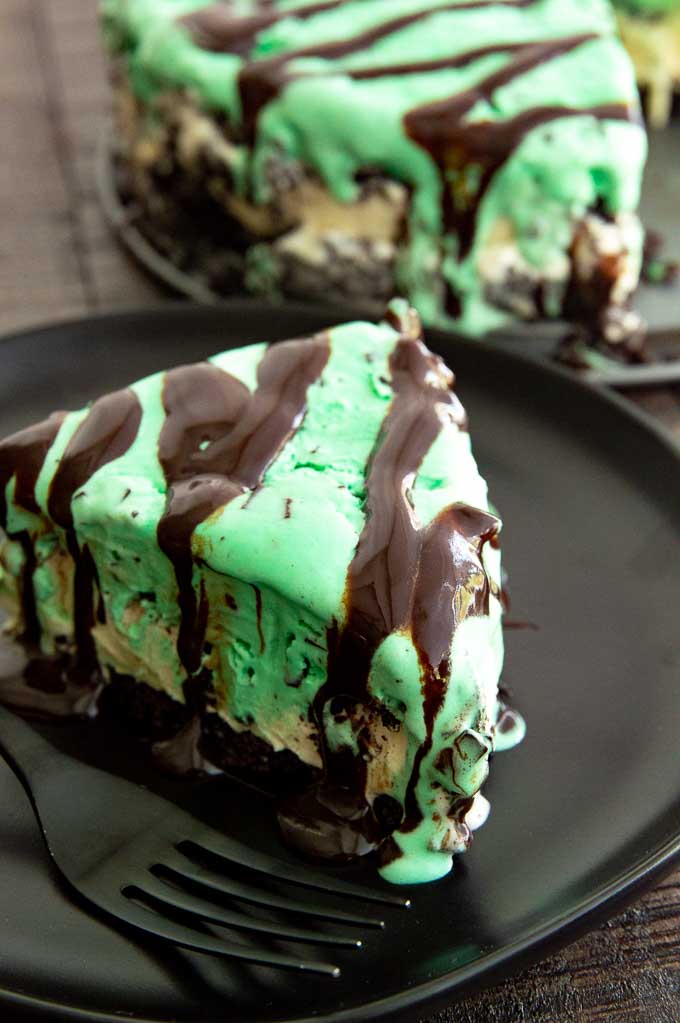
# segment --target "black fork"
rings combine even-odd
[[[325,897],[300,899],[300,887],[335,897],[346,897],[388,907],[409,907],[409,900],[395,893],[364,888],[315,871],[281,862],[206,826],[166,800],[133,783],[83,764],[57,750],[17,716],[0,706],[0,752],[26,789],[53,862],[70,885],[99,909],[150,935],[187,949],[273,967],[314,972],[337,978],[339,966],[312,957],[270,950],[272,940],[342,948],[361,948],[362,941],[351,929],[382,929],[385,921],[365,911],[339,910]],[[212,933],[206,925],[219,925],[245,934],[248,945]],[[232,909],[221,906],[224,897],[234,902]],[[282,890],[271,891],[270,882],[282,883]],[[322,923],[333,925],[330,930],[318,929]]]

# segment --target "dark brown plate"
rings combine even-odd
[[[649,883],[680,854],[680,760],[676,751],[680,710],[678,614],[680,587],[680,457],[667,437],[622,402],[531,359],[431,331],[429,341],[457,371],[461,397],[468,408],[477,456],[505,522],[503,540],[513,602],[511,618],[534,622],[539,630],[508,630],[506,682],[528,721],[528,737],[517,750],[496,757],[488,790],[492,815],[451,877],[411,892],[415,908],[391,921],[387,941],[370,937],[363,951],[346,953],[339,981],[306,980],[149,946],[94,919],[68,896],[52,875],[24,795],[8,768],[0,767],[0,916],[3,938],[0,960],[0,1007],[36,1020],[40,1010],[58,1019],[229,1020],[242,1023],[320,1019],[357,1022],[396,1017],[412,1021],[467,989],[491,983],[570,939]],[[331,311],[285,305],[274,309],[243,300],[212,308],[176,308],[88,320],[29,332],[1,344],[0,436],[57,407],[70,407],[146,373],[246,342],[305,334],[339,318]],[[134,750],[108,751],[101,725],[80,724],[49,728],[56,742],[152,785],[254,844],[281,854],[269,807],[257,794],[220,780],[201,787],[161,781]],[[346,873],[372,883],[372,867],[361,864]]]

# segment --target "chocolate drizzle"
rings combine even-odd
[[[409,624],[422,540],[411,499],[411,486],[421,463],[445,424],[455,421],[461,428],[466,425],[465,413],[452,390],[453,376],[440,359],[428,351],[419,335],[419,323],[409,319],[397,325],[403,333],[390,358],[390,369],[395,397],[385,420],[372,457],[366,483],[366,522],[348,573],[346,593],[347,620],[330,663],[329,678],[318,698],[324,703],[335,694],[364,696],[373,655],[383,639],[392,632]]]
[[[305,412],[308,387],[321,375],[330,354],[329,337],[324,334],[305,341],[291,341],[270,347],[258,366],[257,388],[252,395],[241,381],[209,363],[181,367],[166,373],[163,396],[166,417],[159,440],[159,457],[169,488],[167,507],[158,527],[159,546],[173,563],[178,584],[181,621],[177,647],[188,676],[200,669],[207,618],[207,603],[202,582],[198,596],[193,581],[195,559],[191,540],[197,525],[241,494],[256,491],[267,468],[299,425]]]
[[[20,638],[27,644],[37,644],[40,636],[40,629],[33,582],[37,561],[34,545],[29,532],[25,529],[13,535],[13,538],[20,543],[24,555],[19,592],[22,609],[23,627]]]
[[[98,469],[125,454],[135,440],[141,420],[141,406],[135,393],[128,388],[107,395],[96,401],[69,441],[51,482],[48,499],[48,511],[54,522],[65,530],[68,549],[75,564],[74,579],[74,617],[75,663],[72,669],[73,676],[86,685],[92,682],[97,664],[96,653],[91,632],[96,617],[94,599],[95,590],[98,586],[98,576],[94,560],[88,546],[80,545],[74,526],[72,510],[72,501],[76,493]],[[99,602],[99,620],[103,615],[103,605]]]
[[[258,115],[264,106],[275,98],[286,83],[299,76],[286,69],[290,62],[309,57],[330,60],[339,59],[368,48],[382,39],[400,31],[426,18],[444,12],[462,9],[460,3],[454,3],[428,7],[415,12],[384,21],[356,35],[340,40],[316,44],[269,58],[260,59],[246,64],[239,74],[239,87],[243,116],[245,137],[252,144],[254,140]],[[465,11],[493,6],[528,7],[538,0],[472,0],[465,7]],[[403,65],[396,65],[391,69],[387,66],[384,71],[380,68],[349,70],[339,68],[339,73],[358,79],[390,74],[402,73]],[[421,66],[414,64],[409,66],[414,72],[461,66],[469,61],[464,54],[443,62],[429,62]]]
[[[422,817],[415,795],[421,763],[432,747],[434,721],[444,701],[451,668],[449,658],[452,639],[458,626],[470,616],[489,615],[490,582],[482,561],[483,546],[498,536],[500,522],[493,514],[462,504],[456,504],[443,510],[424,532],[413,602],[412,621],[413,642],[418,651],[423,681],[423,706],[426,730],[426,738],[416,755],[405,799],[405,818],[402,831],[414,830]]]
[[[362,68],[355,68],[343,69],[342,73],[356,81],[371,80],[383,77],[401,77],[427,73],[443,70],[453,70],[463,68],[476,61],[492,55],[512,53],[527,46],[525,42],[517,43],[498,43],[462,52],[449,57],[423,61],[369,66]]]
[[[478,101],[491,99],[495,91],[542,63],[568,52],[598,37],[591,33],[530,43],[512,49],[512,58],[505,66],[471,88],[451,98],[424,105],[409,112],[404,119],[404,127],[409,136],[431,154],[442,175],[442,211],[444,231],[458,239],[457,259],[462,260],[470,253],[475,238],[477,211],[495,175],[531,130],[561,117],[580,116],[604,119],[631,120],[635,114],[628,105],[612,103],[583,108],[554,105],[530,108],[510,118],[496,120],[466,121],[465,117]],[[445,303],[447,312],[455,318],[461,313],[459,295],[447,284]],[[470,185],[469,167],[474,169],[474,186]],[[458,180],[451,181],[451,173],[458,173]]]
[[[313,710],[322,739],[323,779],[313,789],[288,799],[278,812],[282,831],[289,842],[308,853],[336,857],[380,841],[379,830],[366,802],[366,761],[344,749],[332,750],[323,736],[325,709],[371,701],[367,683],[373,657],[380,643],[395,630],[409,629],[420,660],[427,738],[418,751],[408,788],[405,827],[414,828],[420,818],[415,793],[421,762],[431,747],[434,721],[443,701],[450,674],[449,655],[455,629],[466,617],[488,613],[490,583],[481,560],[483,544],[496,538],[500,522],[490,513],[459,504],[444,509],[431,525],[423,530],[417,520],[410,494],[416,473],[443,427],[452,422],[465,429],[466,415],[452,390],[453,376],[440,359],[428,351],[421,340],[419,323],[410,311],[401,318],[391,311],[389,321],[402,334],[389,360],[394,397],[370,461],[366,484],[366,521],[348,572],[345,599],[348,614],[343,630],[329,629],[328,678],[315,697]]]
[[[35,498],[35,486],[48,451],[54,441],[66,414],[65,412],[55,412],[48,418],[11,436],[0,443],[0,524],[7,530],[6,486],[14,475],[15,479],[14,503],[23,508],[38,515],[40,511]]]
[[[65,416],[65,412],[58,412],[41,422],[9,437],[0,444],[0,523],[10,537],[21,544],[25,556],[20,586],[20,597],[22,605],[23,630],[22,639],[26,644],[37,644],[39,637],[39,627],[33,585],[33,575],[36,565],[36,556],[32,540],[27,530],[12,532],[8,529],[6,491],[9,481],[15,477],[14,504],[35,514],[41,513],[35,498],[35,487],[47,453],[55,439]]]
[[[126,451],[136,435],[141,417],[141,408],[133,391],[125,390],[108,395],[94,404],[68,444],[51,483],[48,499],[48,512],[54,521],[66,531],[68,549],[75,563],[74,584],[74,622],[76,649],[76,673],[84,679],[89,678],[97,665],[91,631],[95,618],[93,587],[97,582],[95,565],[87,547],[80,548],[73,526],[71,499],[97,469]],[[15,476],[15,504],[37,514],[41,512],[35,500],[35,485],[46,455],[54,440],[66,414],[59,411],[43,422],[8,439],[0,447],[0,509],[2,523],[7,524],[5,489],[10,477]],[[36,563],[34,548],[28,532],[16,537],[23,546],[25,558],[21,589],[25,627],[24,642],[37,645],[39,632],[32,578]]]
[[[125,453],[135,439],[141,419],[141,408],[134,391],[122,390],[102,398],[93,405],[67,445],[50,484],[46,511],[65,532],[67,547],[74,562],[74,658],[70,661],[65,650],[48,659],[39,653],[40,631],[33,586],[33,577],[37,562],[33,540],[28,531],[7,534],[21,543],[24,551],[24,563],[20,587],[23,609],[24,629],[20,639],[24,653],[21,664],[12,672],[2,672],[2,696],[7,702],[41,714],[51,713],[57,715],[89,713],[94,705],[99,687],[96,654],[91,629],[96,619],[103,622],[105,615],[101,594],[95,608],[95,589],[98,585],[96,566],[87,545],[81,547],[76,536],[71,507],[72,498],[97,469]],[[36,501],[35,487],[47,453],[55,440],[67,413],[59,411],[42,422],[0,443],[0,523],[7,529],[6,487],[11,477],[15,479],[14,504],[36,514],[42,513]]]
[[[159,440],[159,458],[170,489],[166,509],[157,530],[159,546],[173,563],[179,590],[178,597],[181,619],[177,650],[188,674],[194,674],[200,665],[207,614],[207,606],[203,585],[198,595],[193,584],[194,561],[191,546],[191,537],[198,524],[243,491],[244,487],[221,472],[210,457],[211,446],[233,430],[242,416],[250,398],[248,390],[239,380],[207,363],[174,368],[165,375],[163,402],[166,416]]]
[[[178,23],[188,30],[197,46],[208,51],[221,53],[225,52],[247,55],[255,44],[258,33],[272,26],[284,18],[296,18],[303,21],[315,15],[341,6],[344,0],[326,0],[299,7],[280,10],[273,8],[271,3],[260,3],[260,11],[251,15],[241,15],[235,14],[231,3],[215,3],[192,12],[180,18]]]
[[[465,116],[480,100],[489,100],[496,91],[543,62],[564,54],[597,37],[590,33],[575,36],[529,43],[513,48],[513,57],[503,68],[494,72],[473,87],[452,97],[418,107],[406,114],[404,124],[407,134],[431,154],[444,175],[443,208],[445,229],[459,237],[459,258],[463,258],[469,253],[474,237],[476,211],[494,176],[531,129],[559,118],[573,116],[590,116],[600,119],[632,119],[633,111],[624,104],[606,104],[583,109],[557,105],[530,108],[509,119],[474,121],[465,121]],[[479,170],[478,183],[471,194],[467,194],[467,186],[452,187],[447,180],[451,171],[462,171],[471,165]]]
[[[73,520],[71,504],[73,497],[98,469],[125,454],[135,440],[141,420],[141,406],[135,393],[130,389],[124,389],[105,396],[95,402],[67,445],[51,483],[48,500],[48,511],[53,520],[65,530],[73,530]]]

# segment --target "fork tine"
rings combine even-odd
[[[277,880],[281,880],[305,887],[360,899],[371,902],[403,908],[408,908],[412,905],[409,898],[397,894],[368,889],[323,874],[287,864],[249,848],[246,855],[243,848],[211,829],[207,828],[197,832],[179,845],[192,845],[201,850],[259,872],[270,875]]]
[[[225,895],[269,908],[298,913],[331,921],[367,927],[384,928],[384,921],[346,912],[318,904],[302,904],[292,898],[271,893],[247,885],[230,877],[222,876],[206,868],[198,866],[178,852],[164,856],[158,865],[177,877],[180,882],[193,882]]]
[[[148,934],[183,948],[225,958],[231,958],[260,965],[320,974],[335,978],[340,975],[340,969],[336,965],[263,950],[256,950],[195,931],[191,928],[171,921],[155,910],[133,901],[135,895],[143,897],[142,890],[132,885],[125,891],[129,894],[120,893],[120,901],[115,910],[109,908],[109,912]]]
[[[209,922],[238,929],[259,932],[278,939],[358,948],[363,944],[359,939],[342,935],[327,934],[309,929],[304,930],[267,920],[255,919],[239,913],[216,907],[214,903],[196,896],[190,895],[172,886],[156,874],[149,873],[142,882],[135,882],[135,887],[154,900],[162,903],[164,907],[185,912]]]

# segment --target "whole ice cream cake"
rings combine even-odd
[[[128,199],[130,216],[162,252],[224,294],[245,289],[269,295],[377,300],[405,294],[426,322],[454,326],[474,336],[517,319],[560,317],[583,322],[610,345],[630,341],[639,323],[628,307],[638,280],[642,242],[636,211],[646,147],[632,65],[615,31],[613,13],[607,0],[348,0],[212,3],[201,0],[104,0],[105,33],[114,59],[117,101],[115,131],[121,189]]]
[[[454,393],[452,373],[423,345],[417,314],[397,300],[381,324],[353,322],[302,340],[243,348],[152,376],[76,412],[58,413],[0,443],[0,522],[4,530],[0,591],[12,614],[11,629],[31,653],[24,679],[0,686],[0,698],[32,709],[116,713],[132,731],[154,739],[161,758],[182,757],[184,765],[283,778],[278,819],[289,843],[333,860],[378,849],[383,876],[394,882],[424,881],[444,875],[487,809],[480,791],[491,754],[521,739],[523,723],[498,700],[498,682],[503,658],[499,520],[488,504],[487,488],[471,453],[465,414]]]

